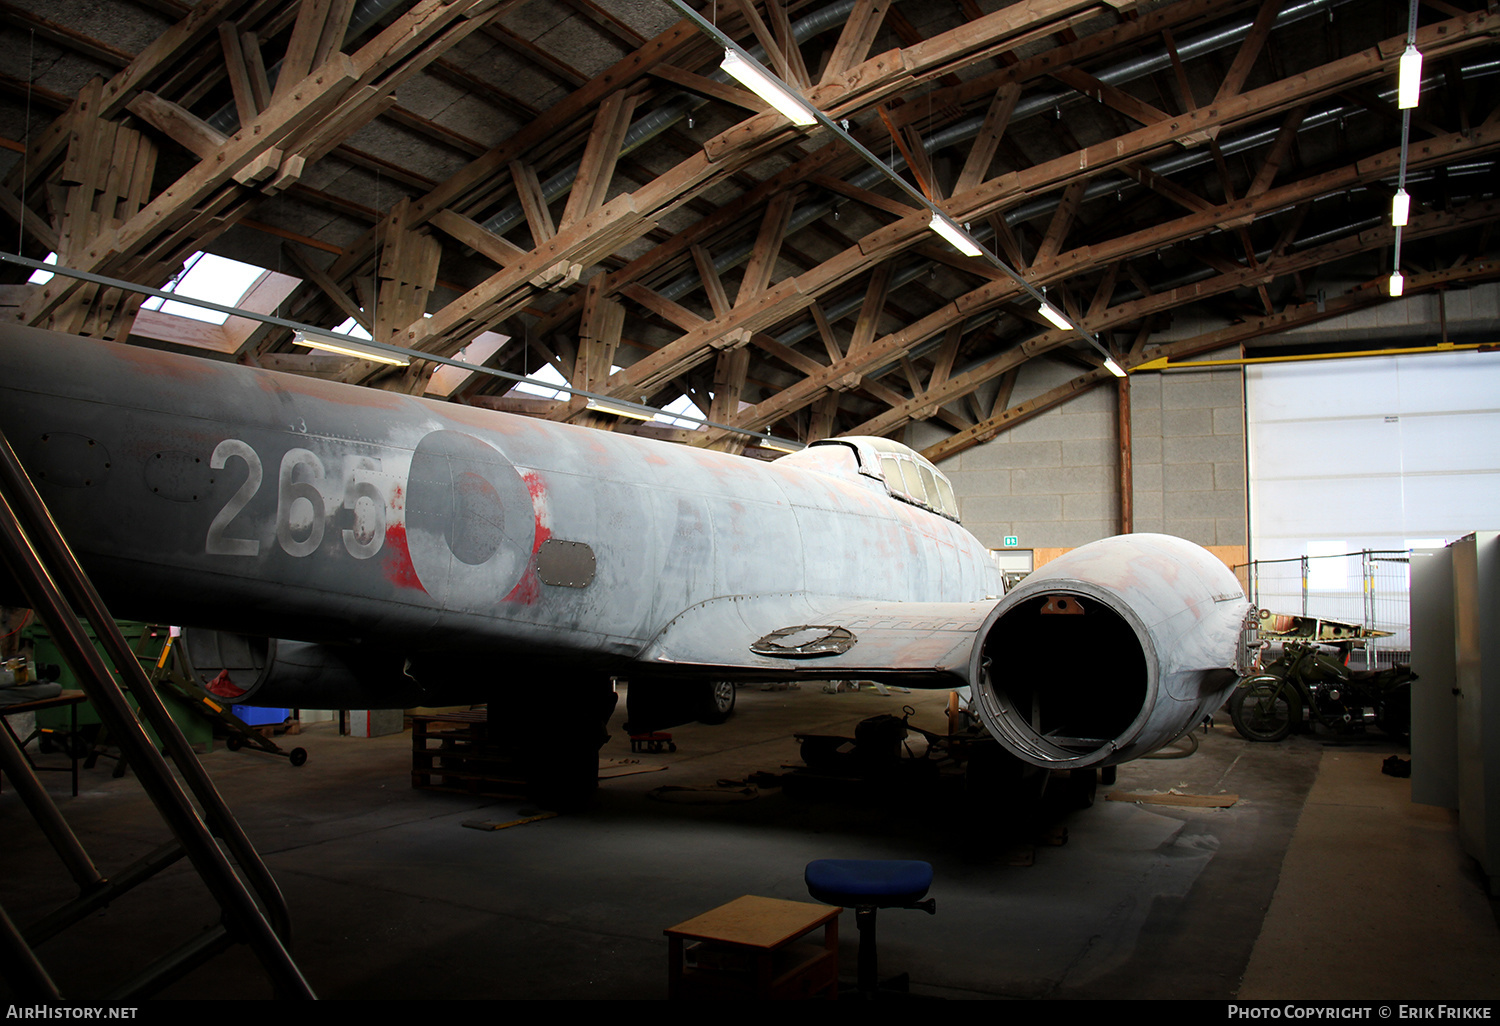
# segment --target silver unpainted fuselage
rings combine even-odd
[[[390,642],[416,650],[460,648],[612,662],[631,661],[678,613],[722,596],[792,594],[910,602],[975,601],[1000,594],[994,567],[980,543],[953,521],[891,496],[877,475],[862,474],[853,448],[766,463],[700,449],[122,346],[10,329],[4,351],[4,428],[95,579],[128,613],[303,640]]]

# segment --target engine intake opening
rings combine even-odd
[[[988,685],[1012,741],[1039,754],[1051,748],[1057,758],[1082,757],[1109,746],[1135,723],[1149,697],[1149,676],[1146,658],[1135,631],[1123,617],[1103,603],[1084,596],[1053,592],[1022,600],[1000,618],[985,638],[983,654],[989,666]]]

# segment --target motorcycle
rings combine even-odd
[[[1307,642],[1286,642],[1279,657],[1265,666],[1263,671],[1244,680],[1229,699],[1229,713],[1237,731],[1249,741],[1278,742],[1306,721],[1319,724],[1336,734],[1362,731],[1371,722],[1393,737],[1404,737],[1410,730],[1410,684],[1418,678],[1405,664],[1378,671],[1351,671],[1343,662]],[[1347,660],[1347,646],[1336,646],[1344,651]]]

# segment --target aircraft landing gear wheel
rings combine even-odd
[[[733,714],[736,700],[736,684],[732,681],[714,681],[709,684],[704,703],[704,708],[698,722],[715,725],[723,723]]]
[[[1229,711],[1236,730],[1248,740],[1259,742],[1277,742],[1287,737],[1300,716],[1300,704],[1285,682],[1277,680],[1265,680],[1237,688],[1229,700]]]

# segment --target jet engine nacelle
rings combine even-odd
[[[982,626],[969,666],[972,700],[989,732],[1018,759],[1050,770],[1107,766],[1143,756],[1169,743],[1220,706],[1247,668],[1251,607],[1232,572],[1204,549],[1179,538],[1135,533],[1100,541],[1074,550],[1036,570],[996,605]]]
[[[183,631],[182,645],[198,683],[206,688],[223,671],[228,679],[210,690],[241,705],[327,709],[405,708],[465,702],[473,698],[473,685],[460,689],[461,683],[474,678],[453,667],[442,673],[420,672],[399,654],[357,646],[331,645],[245,635],[221,631],[190,628]]]

